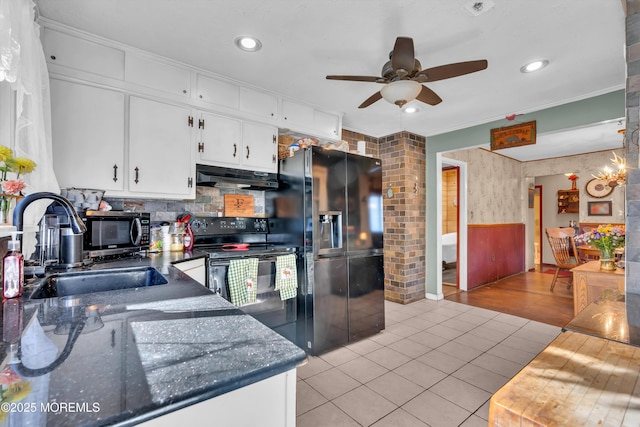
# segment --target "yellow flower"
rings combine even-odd
[[[7,389],[4,395],[5,400],[11,402],[16,402],[20,401],[26,397],[31,391],[31,385],[29,381],[22,381],[8,385]]]
[[[26,158],[14,158],[10,160],[12,161],[7,160],[7,164],[12,168],[12,171],[20,174],[32,173],[36,166],[36,163],[30,159]]]
[[[13,151],[8,147],[0,145],[0,162],[3,162],[13,157]]]

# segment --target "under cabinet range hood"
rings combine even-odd
[[[273,190],[278,188],[278,177],[276,173],[263,172],[221,167],[197,164],[196,167],[196,185],[201,186],[209,186],[233,188],[240,188],[252,190]]]

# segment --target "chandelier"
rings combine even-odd
[[[613,169],[607,166],[594,178],[596,178],[607,183],[606,186],[613,188],[619,185],[624,185],[626,182],[626,176],[627,172],[626,167],[626,160],[622,157],[617,155],[613,152],[614,157],[611,160],[614,167]]]

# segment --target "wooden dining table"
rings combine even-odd
[[[581,258],[585,259],[594,260],[599,260],[600,258],[600,250],[597,248],[593,246],[589,245],[580,245],[576,247]]]

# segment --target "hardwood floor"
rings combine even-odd
[[[553,275],[540,272],[524,272],[471,290],[467,292],[459,292],[445,296],[446,300],[452,301],[514,315],[560,327],[565,326],[573,317],[573,294],[572,289],[567,289],[568,278],[559,278],[553,293],[549,290]]]

